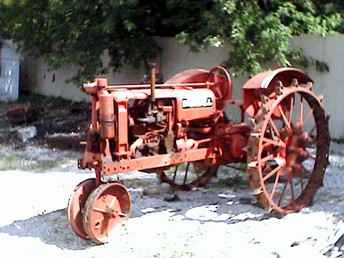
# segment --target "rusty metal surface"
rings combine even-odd
[[[299,69],[293,68],[287,67],[289,68],[281,68],[260,73],[254,76],[246,82],[243,86],[243,109],[248,116],[254,117],[258,111],[260,102],[260,96],[263,95],[269,96],[270,92],[274,90],[277,84],[281,81],[283,85],[290,85],[293,79],[297,80],[299,84],[313,83],[313,80],[303,71]]]
[[[251,89],[268,88],[274,81],[278,80],[282,81],[285,85],[289,85],[290,84],[292,79],[297,79],[300,84],[305,84],[308,82],[313,82],[313,81],[303,70],[295,68],[291,68],[287,67],[289,68],[281,68],[260,73],[256,75],[249,80],[243,85],[243,89]]]
[[[131,202],[130,195],[126,188],[119,183],[109,183],[100,185],[97,189],[90,194],[86,202],[83,220],[84,229],[90,239],[99,244],[106,243],[113,228],[124,222],[129,217],[131,210]]]
[[[316,95],[304,85],[291,86],[283,87],[275,97],[268,98],[262,105],[254,121],[255,125],[249,139],[247,159],[250,185],[259,203],[268,210],[283,214],[298,211],[305,207],[310,205],[317,190],[321,186],[325,170],[328,164],[328,156],[330,140],[328,129],[328,121],[321,103]],[[308,112],[304,109],[308,105]]]
[[[89,239],[88,235],[85,231],[83,225],[83,212],[84,206],[89,195],[96,187],[96,182],[94,178],[90,178],[81,182],[75,187],[74,191],[70,197],[68,204],[67,210],[67,214],[68,220],[71,226],[73,231],[80,237],[84,239]]]
[[[79,162],[79,168],[95,170],[97,187],[89,196],[85,205],[85,212],[82,216],[84,230],[91,239],[97,243],[104,243],[112,229],[124,218],[128,217],[130,209],[130,197],[125,187],[116,182],[108,184],[102,182],[103,176],[111,176],[136,170],[140,170],[149,173],[157,173],[161,181],[169,184],[177,190],[191,190],[195,187],[205,186],[217,173],[218,166],[241,161],[248,164],[249,183],[259,203],[268,210],[282,214],[297,211],[310,204],[317,190],[321,186],[328,160],[329,144],[328,119],[321,103],[322,99],[312,91],[313,80],[302,71],[294,68],[283,68],[259,74],[247,82],[243,88],[243,101],[232,98],[232,85],[229,73],[221,66],[209,70],[193,69],[181,72],[162,84],[155,83],[155,72],[152,68],[149,84],[109,85],[106,79],[98,78],[92,83],[85,84],[83,90],[91,96],[92,110],[91,122],[87,135],[84,156]],[[224,112],[225,107],[230,104],[241,111],[241,122],[233,122]],[[80,232],[80,217],[71,221]],[[309,124],[313,120],[314,130]]]

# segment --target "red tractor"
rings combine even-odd
[[[70,199],[68,207],[68,218],[74,232],[81,237],[100,243],[106,242],[110,232],[117,225],[129,217],[131,206],[131,199],[126,187],[114,179],[114,175],[138,170],[149,173],[156,173],[162,182],[166,182],[178,190],[189,190],[195,187],[205,186],[216,174],[219,166],[236,162],[246,163],[250,187],[258,202],[270,212],[284,214],[298,211],[311,203],[316,192],[323,182],[323,178],[328,162],[330,140],[328,126],[328,117],[325,113],[322,103],[322,98],[314,93],[312,79],[302,71],[294,68],[283,68],[258,74],[246,82],[242,90],[243,101],[234,100],[232,94],[232,83],[229,73],[222,67],[218,66],[210,70],[196,69],[187,70],[178,74],[161,84],[156,83],[156,72],[153,66],[148,84],[130,84],[110,85],[106,79],[98,78],[92,83],[84,84],[82,89],[91,96],[92,110],[91,122],[87,134],[87,142],[83,158],[78,163],[80,169],[94,169],[95,177],[81,182],[76,188]],[[241,114],[241,121],[235,123],[223,111],[238,108]]]

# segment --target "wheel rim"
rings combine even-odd
[[[249,140],[250,146],[248,156],[250,179],[250,184],[254,189],[259,202],[270,211],[275,211],[279,213],[286,213],[298,211],[311,203],[317,190],[322,184],[324,173],[328,163],[329,142],[328,123],[324,110],[318,98],[308,89],[297,87],[284,88],[277,99],[270,99],[264,103],[256,118],[257,123]]]
[[[210,181],[213,176],[215,176],[218,168],[217,166],[206,166],[200,163],[194,162],[186,162],[188,163],[183,163],[176,166],[173,166],[163,172],[159,173],[160,179],[161,181],[169,184],[177,190],[188,191],[195,187],[202,187],[206,185]]]
[[[96,187],[96,180],[92,177],[81,182],[75,187],[74,191],[71,195],[68,204],[67,210],[67,214],[68,220],[71,226],[73,231],[80,237],[84,239],[88,239],[89,238],[83,227],[83,210],[87,199],[90,194]]]
[[[106,243],[111,232],[116,226],[128,219],[131,209],[131,198],[126,188],[120,183],[101,184],[97,189],[93,191],[87,200],[85,206],[85,212],[83,220],[84,229],[92,240],[97,243],[100,244]]]

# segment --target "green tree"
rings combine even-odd
[[[323,36],[343,28],[343,14],[344,4],[339,0],[328,1],[322,0],[296,0],[290,1],[274,0],[179,0],[58,0],[0,0],[0,34],[14,40],[22,51],[44,58],[52,68],[58,68],[66,64],[75,64],[81,67],[76,77],[80,79],[90,78],[109,69],[117,70],[126,65],[139,66],[155,56],[160,50],[155,36],[175,36],[179,43],[188,45],[194,51],[201,51],[211,46],[219,47],[226,43],[230,44],[227,66],[235,73],[256,73],[262,70],[267,62],[285,66],[299,64],[308,65],[321,63],[305,57],[300,49],[293,49],[290,44],[292,37],[304,34],[319,34]],[[109,51],[111,62],[109,67],[104,67],[101,61],[101,56],[105,49]]]

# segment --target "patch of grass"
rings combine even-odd
[[[15,169],[18,163],[19,159],[19,157],[15,155],[11,155],[13,156],[5,156],[0,159],[0,170],[8,170]]]
[[[47,171],[52,168],[58,167],[59,165],[63,163],[63,160],[55,159],[32,160],[25,159],[25,158],[18,154],[14,154],[10,155],[2,156],[0,160],[0,171],[14,170],[18,170],[36,172],[43,172]]]
[[[31,167],[30,166],[26,169],[28,170],[36,172],[43,172],[47,171],[52,168],[58,167],[62,162],[59,160],[43,160],[38,162],[37,161],[36,165],[35,165]]]

